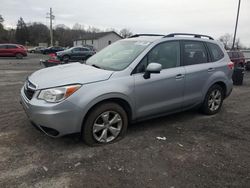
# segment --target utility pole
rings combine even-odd
[[[237,30],[238,24],[239,14],[240,10],[241,0],[239,0],[238,5],[237,15],[236,19],[236,23],[235,28],[233,41],[232,50],[234,49],[236,37]]]
[[[54,14],[53,16],[52,8],[50,8],[50,12],[46,14],[49,16],[45,17],[50,19],[50,46],[53,46],[53,22],[52,22],[55,18]]]

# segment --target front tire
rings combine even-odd
[[[222,87],[216,84],[212,86],[211,86],[207,93],[204,101],[202,105],[201,109],[203,113],[209,115],[213,115],[219,112],[223,103],[224,97],[224,91]]]
[[[103,103],[95,107],[90,112],[83,126],[82,131],[82,137],[86,144],[91,146],[95,146],[109,144],[119,140],[125,135],[127,129],[128,123],[128,119],[127,114],[123,108],[119,105],[115,103],[111,102],[106,102],[108,103]]]

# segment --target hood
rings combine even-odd
[[[70,63],[72,64],[53,66],[55,67],[45,68],[35,72],[29,77],[29,81],[35,85],[36,85],[36,89],[41,89],[60,86],[78,83],[81,84],[85,84],[93,82],[103,81],[109,79],[113,72],[114,71],[110,71],[96,68],[88,65],[77,63]]]

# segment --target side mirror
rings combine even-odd
[[[144,75],[142,76],[146,79],[149,79],[151,74],[159,74],[162,69],[162,65],[158,63],[150,63],[147,67]]]

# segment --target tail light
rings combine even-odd
[[[234,63],[233,62],[229,62],[228,64],[228,68],[232,70],[234,69]]]

